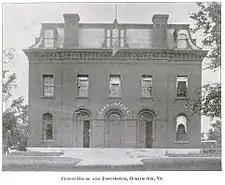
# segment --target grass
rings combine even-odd
[[[56,157],[44,156],[4,156],[3,159],[3,165],[2,170],[5,171],[71,171],[69,172],[76,171],[221,171],[221,158],[205,157],[182,157],[160,158],[154,158],[142,160],[145,166],[101,166],[95,167],[97,166],[87,167],[79,167],[75,166],[80,162],[80,159],[69,158],[54,156]]]
[[[146,170],[151,171],[197,171],[221,171],[221,158],[217,157],[218,158],[212,157],[173,157],[169,158],[151,159],[149,159],[142,160],[144,163],[146,167]]]
[[[63,152],[13,152],[8,155],[10,156],[58,156],[63,155]]]
[[[5,171],[68,171],[68,169],[72,169],[76,167],[76,166],[80,161],[80,159],[68,158],[57,157],[43,156],[4,156],[3,159],[2,170]]]

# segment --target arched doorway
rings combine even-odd
[[[140,113],[138,117],[138,123],[137,128],[138,134],[137,132],[138,138],[138,147],[143,148],[152,148],[153,146],[153,127],[154,117],[152,113],[148,111],[144,111]]]
[[[107,137],[106,142],[106,147],[111,148],[120,148],[122,146],[122,142],[123,124],[123,114],[119,111],[115,110],[111,110],[106,116],[106,131],[107,135],[105,136]]]
[[[79,112],[76,117],[76,136],[77,142],[76,142],[77,147],[89,148],[90,146],[90,114],[86,111],[79,111]]]

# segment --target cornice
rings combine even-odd
[[[154,60],[189,61],[202,61],[206,55],[208,51],[198,50],[169,50],[165,49],[157,50],[150,49],[152,50],[136,49],[121,49],[112,57],[112,50],[108,49],[26,49],[23,50],[30,60],[83,60],[87,61],[88,60],[115,60]]]

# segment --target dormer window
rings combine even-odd
[[[112,29],[107,29],[105,33],[106,33],[106,37],[105,35],[106,41],[106,47],[108,48],[112,48],[116,43],[117,41],[120,48],[125,47],[125,34],[126,30],[124,29],[114,28]]]
[[[56,30],[51,29],[47,29],[46,31],[45,29],[44,36],[44,44],[45,48],[54,48],[57,40],[57,34]]]

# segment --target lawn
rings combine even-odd
[[[172,158],[156,159],[146,159],[141,161],[145,164],[145,170],[148,171],[221,171],[221,158],[217,157],[170,157]]]
[[[61,157],[57,156],[52,157],[46,156],[4,156],[3,159],[3,171],[221,171],[221,158],[203,157],[182,157],[160,158],[156,158],[146,159],[142,160],[145,166],[101,166],[79,167],[75,166],[81,161],[78,159]]]

